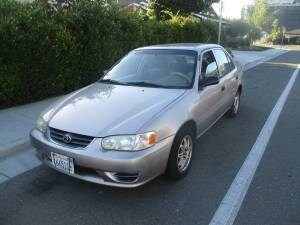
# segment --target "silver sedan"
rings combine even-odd
[[[36,128],[31,131],[31,142],[36,149],[39,157],[45,164],[63,173],[83,180],[106,185],[122,187],[137,187],[164,173],[171,178],[179,179],[185,176],[191,166],[196,140],[226,113],[232,118],[238,114],[242,89],[242,68],[225,49],[218,45],[198,44],[173,44],[139,48],[132,51],[115,64],[110,70],[106,71],[99,81],[63,97],[53,105],[45,110],[38,118]]]

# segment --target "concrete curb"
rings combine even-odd
[[[14,155],[23,151],[31,146],[30,142],[29,137],[28,137],[21,139],[11,144],[11,143],[1,146],[0,147],[0,159],[2,159],[10,157]]]

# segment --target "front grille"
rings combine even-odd
[[[77,134],[72,133],[64,131],[49,127],[49,133],[50,137],[54,142],[65,145],[69,147],[76,148],[84,148],[91,143],[94,138],[89,136]],[[64,138],[67,134],[68,135],[71,137],[71,141],[70,142],[66,142],[64,139]]]

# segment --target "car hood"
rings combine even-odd
[[[44,113],[50,127],[63,130],[69,132],[81,134],[96,137],[103,137],[111,135],[126,134],[134,134],[147,122],[167,106],[184,94],[185,90],[175,89],[170,89],[154,88],[130,86],[115,85],[100,83],[95,83],[72,94],[66,97]]]

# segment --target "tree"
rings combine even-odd
[[[254,6],[248,10],[247,20],[250,25],[253,26],[250,33],[253,35],[249,35],[253,37],[258,37],[258,30],[253,28],[255,27],[268,33],[268,40],[274,42],[272,43],[279,42],[283,37],[283,33],[282,29],[279,25],[279,23],[278,19],[276,19],[278,16],[278,10],[271,9],[274,11],[271,11],[270,7],[269,9],[267,4],[267,0],[254,0]],[[251,39],[254,40],[256,39]]]
[[[250,14],[248,19],[250,24],[252,24],[261,29],[263,29],[264,25],[265,25],[267,20],[266,19],[268,15],[268,4],[267,0],[255,0],[254,3],[254,7],[249,14]]]
[[[148,15],[153,16],[154,16],[160,20],[166,19],[170,19],[169,13],[173,13],[171,14],[176,15],[186,16],[194,12],[198,12],[208,10],[212,3],[218,2],[221,0],[149,0],[148,13]]]
[[[47,8],[49,12],[57,11],[59,9],[66,9],[72,7],[72,5],[74,5],[75,0],[36,0],[34,1],[43,4]]]
[[[268,12],[268,0],[254,0],[254,5],[253,7],[249,7],[247,11],[247,16],[246,20],[249,25],[248,39],[249,39],[250,46],[252,45],[254,41],[260,38],[262,30],[266,30],[266,27],[269,27],[271,22],[269,22],[273,20],[273,14]]]
[[[232,21],[228,28],[226,32],[230,37],[238,37],[242,38],[248,35],[249,29],[250,29],[250,25],[244,21],[242,20],[235,20],[233,21]]]
[[[231,22],[231,23],[228,27],[226,33],[228,35],[227,40],[228,38],[228,45],[232,47],[237,47],[249,45],[251,46],[255,40],[256,40],[260,38],[261,30],[257,27],[255,25],[251,24],[247,21],[241,20],[236,20]]]
[[[249,24],[249,31],[248,35],[249,45],[252,46],[254,41],[259,39],[260,37],[261,39],[261,29],[256,26],[252,24]]]
[[[275,19],[272,24],[272,29],[270,34],[268,38],[268,39],[274,43],[278,42],[282,37],[283,33],[281,28],[279,26],[278,19]]]

